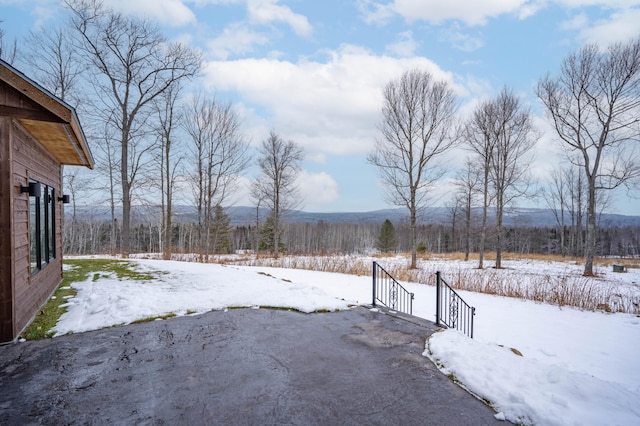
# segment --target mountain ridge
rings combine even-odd
[[[407,210],[403,208],[387,208],[377,210],[358,212],[309,212],[301,210],[286,211],[283,216],[288,223],[381,223],[388,219],[395,223],[408,222],[409,216]],[[504,215],[504,226],[521,227],[531,227],[556,226],[557,222],[553,211],[549,209],[533,208],[510,208]],[[224,208],[233,226],[247,226],[256,224],[256,212],[260,221],[268,215],[268,210],[263,208],[257,212],[255,207],[243,206],[233,206]],[[450,224],[452,215],[451,210],[445,207],[430,207],[422,210],[418,218],[418,222],[423,225],[436,224]],[[640,226],[640,216],[632,216],[613,213],[604,213],[600,215],[599,226],[604,228],[609,227]],[[76,216],[77,220],[110,221],[110,208],[106,206],[87,205],[76,207]],[[151,221],[159,221],[161,217],[161,211],[159,206],[132,206],[132,223],[147,223]],[[173,207],[173,222],[178,223],[197,222],[197,211],[195,206],[178,205]],[[65,205],[65,216],[69,217],[73,214],[71,205]],[[459,211],[456,220],[459,224],[464,221],[463,213]],[[481,212],[481,208],[474,208],[472,213],[476,218]],[[121,217],[121,209],[116,208],[116,217],[119,221]],[[565,213],[566,222],[570,223],[569,214]],[[494,219],[493,210],[489,216],[490,221]]]

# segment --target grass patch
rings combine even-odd
[[[140,324],[157,320],[162,320],[174,317],[176,317],[176,313],[166,313],[168,314],[159,315],[136,320],[131,322],[130,324]]]
[[[242,306],[232,305],[222,309],[259,309],[272,310],[285,311],[296,312],[306,314],[308,312],[304,312],[296,308],[292,307],[279,306],[263,305],[258,306],[254,305],[250,306]],[[314,310],[313,313],[329,313],[334,311],[326,309],[321,309]],[[335,311],[336,312],[340,311],[337,308]]]
[[[19,337],[28,340],[36,340],[51,337],[52,333],[51,330],[56,324],[61,315],[66,311],[66,307],[60,307],[66,302],[69,297],[76,297],[77,291],[68,285],[72,282],[65,277],[62,282],[56,290],[54,294],[38,312],[33,320],[22,333]]]
[[[158,273],[147,272],[136,270],[136,265],[128,261],[112,259],[65,259],[63,263],[66,267],[63,273],[63,280],[51,297],[38,312],[33,320],[21,334],[20,337],[29,340],[34,340],[51,337],[53,328],[63,313],[67,311],[66,307],[60,306],[65,304],[68,298],[77,296],[77,291],[72,287],[73,283],[86,281],[90,278],[94,283],[102,278],[114,276],[121,280],[149,281],[158,278]]]

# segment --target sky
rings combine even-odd
[[[640,318],[633,314],[592,312],[511,298],[459,291],[462,298],[476,309],[473,340],[454,330],[435,333],[425,343],[424,356],[433,360],[446,375],[453,374],[465,388],[492,404],[497,417],[518,424],[556,425],[640,425],[640,366],[638,362],[640,335]],[[72,283],[78,295],[60,302],[67,308],[53,330],[58,335],[83,332],[173,313],[177,315],[197,314],[239,306],[258,308],[262,306],[294,308],[304,312],[340,310],[371,303],[371,277],[269,267],[209,264],[145,259],[133,261],[137,268],[160,278],[148,281],[121,280],[107,272],[92,274],[85,282]],[[581,267],[574,262],[508,261],[507,269],[478,271],[474,262],[432,260],[421,260],[419,267],[424,270],[441,270],[444,277],[455,276],[456,272],[472,272],[476,274],[509,274],[520,271],[519,285],[528,286],[539,276],[569,274],[579,276]],[[603,289],[612,286],[632,299],[639,296],[640,270],[630,268],[626,274],[613,273],[610,268],[603,268],[597,281]],[[429,285],[401,282],[404,287],[415,294],[413,315],[431,320],[435,319],[435,287]],[[397,262],[406,263],[406,258],[378,258],[374,259],[390,270]],[[341,261],[370,265],[373,258],[347,257]]]
[[[492,0],[471,2],[463,0],[317,0],[104,0],[114,10],[155,21],[169,39],[182,41],[204,53],[204,69],[194,86],[233,103],[241,119],[244,137],[256,148],[272,131],[303,146],[305,156],[298,182],[302,197],[301,210],[322,212],[367,211],[390,207],[375,168],[365,160],[380,137],[379,126],[383,87],[409,69],[421,69],[449,82],[455,90],[461,119],[468,115],[479,101],[496,96],[503,87],[509,87],[530,107],[541,135],[532,164],[533,176],[543,181],[564,158],[534,92],[537,81],[547,73],[556,74],[563,59],[584,44],[594,42],[602,46],[640,36],[640,0]],[[7,38],[16,38],[65,18],[57,0],[0,0],[0,18]],[[447,173],[434,189],[431,203],[445,205],[451,194],[451,180],[468,153],[458,149],[438,161],[446,165]],[[618,192],[609,212],[634,215],[640,213],[640,193]],[[236,198],[236,205],[252,205],[245,191]],[[245,184],[255,175],[255,167],[246,175]],[[521,200],[520,205],[532,205],[531,201]]]

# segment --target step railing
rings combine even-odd
[[[390,275],[387,271],[374,261],[373,264],[373,292],[372,303],[375,307],[378,302],[387,308],[412,315],[412,307],[414,294],[408,291]]]
[[[436,325],[454,329],[461,331],[473,339],[473,332],[475,308],[470,306],[443,280],[439,271],[436,274]]]

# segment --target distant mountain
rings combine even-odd
[[[316,223],[321,221],[327,223],[381,223],[388,219],[395,223],[408,222],[409,217],[406,209],[400,208],[384,209],[366,212],[338,212],[326,213],[299,211],[287,211],[285,215],[286,221],[292,223]],[[552,211],[548,209],[528,208],[514,208],[505,213],[504,222],[506,226],[523,227],[543,227],[556,225],[556,220]],[[234,206],[225,209],[231,220],[233,226],[253,225],[256,221],[256,207]],[[420,224],[448,224],[452,221],[450,209],[443,207],[434,207],[423,210],[418,220]],[[108,206],[78,206],[76,212],[78,220],[87,221],[110,221],[110,210]],[[161,211],[159,206],[133,206],[132,211],[132,220],[134,224],[160,221]],[[600,227],[609,227],[640,226],[640,216],[628,216],[616,214],[603,214],[600,219]],[[193,206],[178,205],[173,207],[174,223],[188,223],[197,221],[197,209]],[[267,209],[261,209],[258,213],[260,220],[264,219],[268,213]],[[68,203],[65,207],[65,214],[68,219],[72,213],[72,208]],[[472,213],[476,218],[480,216],[481,209],[475,208]],[[116,208],[116,217],[119,221],[121,217],[121,210]],[[462,213],[457,217],[460,224],[463,220]],[[568,213],[565,217],[569,221]],[[490,220],[494,219],[491,214]]]

